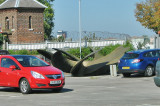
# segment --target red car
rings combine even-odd
[[[37,57],[33,56],[25,55],[2,55],[4,56],[0,56],[0,86],[5,87],[12,87],[19,88],[22,93],[25,94],[29,93],[33,90],[31,89],[52,89],[55,91],[61,91],[61,90],[65,84],[65,80],[64,73],[60,70],[56,68],[51,66],[47,63],[41,59]]]

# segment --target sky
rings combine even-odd
[[[136,19],[134,15],[134,14],[136,7],[136,3],[138,3],[142,1],[143,0],[81,0],[81,27],[82,31],[106,31],[112,33],[119,33],[128,34],[131,36],[139,36],[146,35],[151,36],[156,34],[153,31],[143,27]],[[54,14],[55,14],[54,20],[55,26],[53,30],[53,32],[57,32],[58,30],[69,31],[79,31],[79,0],[55,0],[53,3]]]

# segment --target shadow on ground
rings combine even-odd
[[[146,77],[142,74],[134,73],[136,74],[131,74],[131,76],[129,77],[121,77],[124,78],[148,78],[150,77]],[[152,77],[153,77],[153,76],[152,75]]]
[[[0,92],[15,92],[19,93],[20,91],[14,88],[4,87],[2,88],[0,88]]]
[[[40,94],[53,93],[63,93],[75,91],[72,89],[64,88],[60,91],[62,92],[56,92],[50,89],[33,89],[32,93],[30,94]],[[20,93],[20,91],[18,89],[5,87],[6,88],[0,88],[0,92],[7,92]]]
[[[32,92],[32,94],[40,94],[53,93],[65,93],[75,91],[72,89],[64,88],[60,91],[62,92],[57,92],[50,89],[34,89]]]

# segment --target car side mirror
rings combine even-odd
[[[13,65],[12,64],[9,68],[13,70],[17,69],[15,68],[17,67]]]

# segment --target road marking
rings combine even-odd
[[[13,97],[11,98],[18,97],[22,97],[22,94],[21,96],[13,95],[0,95],[0,97]]]
[[[147,104],[143,104],[141,105],[135,105],[138,106],[158,106],[160,105],[155,105]]]
[[[112,89],[117,87],[105,87],[111,89]]]

